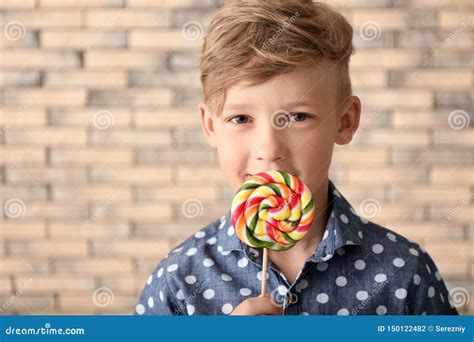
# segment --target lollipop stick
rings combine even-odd
[[[266,294],[266,289],[267,271],[268,251],[268,249],[264,247],[263,249],[263,253],[262,272],[262,280],[261,293],[260,297],[264,297]]]

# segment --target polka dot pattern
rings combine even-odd
[[[337,315],[342,316],[350,315],[349,314],[349,310],[345,308],[341,308],[343,309],[338,310]]]
[[[321,262],[316,265],[317,270],[321,272],[325,271],[328,267],[328,263],[324,262]]]
[[[186,279],[184,279],[186,283],[190,285],[195,284],[197,280],[195,276],[193,275],[189,275],[184,278]]]
[[[232,277],[227,274],[222,274],[221,277],[222,280],[226,282],[228,282],[232,281]]]
[[[196,254],[197,252],[197,248],[193,247],[189,249],[186,253],[187,256],[192,256]]]
[[[217,243],[217,239],[216,237],[213,237],[209,238],[206,242],[207,244],[212,245],[213,245]]]
[[[363,301],[367,299],[368,297],[368,292],[366,291],[358,291],[356,294],[356,298],[361,301]]]
[[[253,293],[252,292],[250,289],[246,288],[241,288],[239,292],[241,295],[247,297],[245,296],[249,296]]]
[[[193,315],[195,312],[195,307],[193,305],[189,304],[185,306],[187,307],[186,308],[188,315]]]
[[[147,301],[148,306],[149,308],[153,308],[154,306],[154,301],[153,297],[149,297]]]
[[[379,315],[386,315],[387,311],[387,307],[383,305],[381,305],[376,308],[376,314]]]
[[[260,282],[262,279],[262,271],[258,271],[260,272],[257,272],[257,278]],[[267,279],[269,278],[269,274],[267,271],[266,278]]]
[[[244,257],[244,258],[239,259],[237,265],[238,263],[238,267],[243,268],[245,268],[248,264],[248,259]]]
[[[387,281],[387,276],[385,274],[381,273],[377,274],[374,278],[374,280],[378,283],[382,283],[386,281]]]
[[[343,287],[347,285],[347,278],[343,276],[340,276],[336,278],[336,285],[340,287]]]
[[[213,299],[215,295],[215,291],[212,289],[208,289],[203,292],[203,297],[208,300]]]
[[[288,289],[284,286],[283,285],[279,285],[277,288],[278,293],[282,296],[286,296],[287,292],[288,294]]]
[[[296,284],[295,288],[297,292],[300,292],[307,288],[309,284],[308,280],[307,280],[303,278]]]
[[[223,305],[221,310],[223,311],[221,312],[227,315],[229,315],[233,310],[233,306],[229,303],[227,303]]]
[[[177,265],[179,264],[171,264],[173,265],[169,265],[167,268],[167,272],[173,272],[177,270],[179,266]]]
[[[206,234],[202,231],[197,231],[199,232],[196,232],[194,236],[199,239],[204,237],[205,235]]]
[[[382,253],[384,249],[384,247],[380,244],[374,244],[372,247],[372,249],[373,253],[378,254]]]
[[[358,270],[364,270],[366,268],[366,264],[364,260],[359,260],[361,259],[358,260],[354,263],[354,267]]]
[[[402,288],[400,288],[395,291],[395,295],[398,299],[402,299],[406,298],[407,294],[407,290]]]
[[[394,266],[399,268],[405,266],[405,261],[401,258],[396,258],[393,260],[393,264]]]
[[[324,304],[328,302],[329,301],[329,297],[328,294],[324,293],[319,293],[321,294],[318,294],[316,298],[317,302],[318,302],[322,304]]]
[[[211,267],[215,264],[213,260],[209,258],[205,258],[203,261],[203,265],[206,267]]]
[[[324,231],[323,238],[316,250],[306,261],[304,268],[293,270],[297,276],[293,286],[290,277],[270,261],[267,276],[268,292],[289,300],[284,315],[319,315],[323,314],[344,315],[404,315],[409,302],[410,314],[453,314],[441,274],[427,253],[416,244],[410,242],[398,234],[388,231],[359,216],[336,189],[331,189],[330,194],[333,203],[329,221]],[[207,227],[196,232],[189,239],[170,252],[146,281],[140,300],[133,310],[136,315],[207,315],[211,312],[221,315],[229,315],[243,300],[259,295],[262,277],[261,258],[261,248],[243,248],[231,224],[228,214]]]
[[[144,305],[140,304],[136,305],[136,306],[135,310],[138,315],[143,315],[145,313],[145,309]]]

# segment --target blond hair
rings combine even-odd
[[[203,101],[211,107],[218,114],[223,110],[227,88],[242,80],[255,84],[263,82],[274,76],[294,70],[297,66],[307,66],[315,64],[325,58],[335,63],[337,85],[335,91],[338,99],[343,100],[352,94],[349,72],[349,59],[354,50],[352,42],[352,27],[342,15],[327,5],[306,0],[232,0],[219,10],[211,22],[203,44],[200,64],[203,93]]]

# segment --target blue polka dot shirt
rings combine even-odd
[[[323,239],[314,252],[306,261],[293,284],[289,282],[274,263],[268,259],[267,290],[274,304],[283,307],[284,315],[457,315],[444,282],[431,257],[417,244],[398,234],[358,216],[352,207],[330,180],[329,185],[329,197],[330,213]],[[235,233],[228,213],[196,233],[172,250],[159,264],[148,279],[135,308],[135,315],[229,315],[244,299],[260,295],[262,270],[262,249],[249,247],[241,242]]]

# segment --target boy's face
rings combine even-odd
[[[335,74],[332,63],[324,61],[313,67],[298,68],[289,73],[276,76],[261,84],[249,86],[248,82],[240,82],[228,89],[222,113],[218,116],[214,115],[204,103],[200,105],[202,127],[209,144],[217,149],[220,165],[231,187],[236,191],[248,176],[264,171],[277,169],[288,172],[300,178],[314,194],[319,193],[320,187],[326,184],[333,150],[334,143],[341,144],[349,143],[358,126],[360,114],[360,103],[358,98],[353,96],[341,103],[337,101],[335,81]]]

